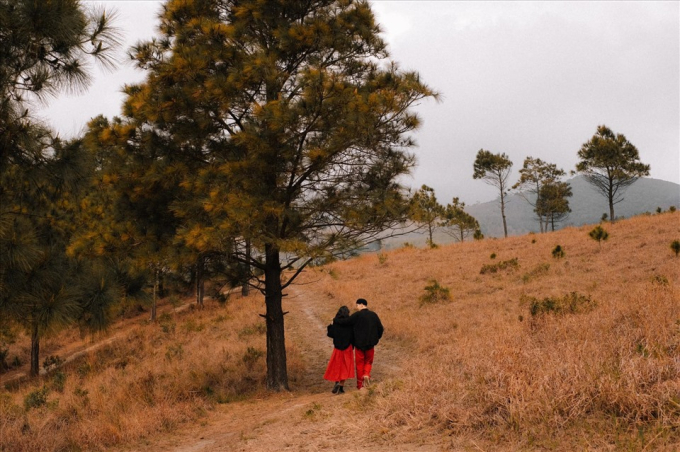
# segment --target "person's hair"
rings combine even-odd
[[[360,304],[366,306],[367,306],[367,301],[365,299],[361,298],[359,299],[357,299],[356,304]]]
[[[349,317],[350,312],[348,307],[346,306],[341,306],[338,311],[336,315],[336,318],[344,318]]]

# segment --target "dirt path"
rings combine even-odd
[[[291,393],[265,395],[262,399],[255,399],[218,406],[203,425],[187,425],[171,433],[144,441],[144,445],[130,446],[119,450],[123,451],[168,452],[207,452],[228,451],[251,452],[270,452],[286,450],[305,451],[371,451],[375,452],[408,451],[433,452],[441,449],[432,446],[412,445],[352,444],[353,418],[349,405],[359,403],[366,393],[357,391],[354,387],[354,380],[347,381],[347,395],[337,396],[330,393],[332,385],[322,378],[332,347],[332,342],[326,335],[326,327],[339,306],[337,301],[317,296],[311,289],[304,287],[290,288],[284,302],[285,310],[290,311],[286,318],[287,342],[301,350],[307,372],[300,381],[291,382]],[[374,382],[379,382],[397,375],[400,367],[398,359],[401,353],[395,348],[381,344],[376,350],[376,363],[374,369]]]

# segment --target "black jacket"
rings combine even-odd
[[[341,319],[336,319],[337,323],[343,325],[352,325],[354,334],[354,346],[359,349],[365,351],[370,349],[377,345],[383,334],[384,328],[377,314],[367,309],[363,309],[352,314],[349,318]]]
[[[339,319],[336,317],[333,322],[333,324],[328,325],[327,330],[327,336],[333,338],[333,343],[335,348],[340,350],[344,350],[348,347],[353,344],[354,335],[353,333],[353,329],[351,325],[342,325],[337,322]]]

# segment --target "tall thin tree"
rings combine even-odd
[[[482,179],[488,184],[493,186],[499,189],[501,212],[505,238],[508,235],[506,217],[505,213],[506,197],[510,187],[508,181],[511,170],[513,164],[505,153],[499,154],[495,154],[484,149],[480,149],[477,154],[473,167],[474,171],[473,176],[474,179]]]

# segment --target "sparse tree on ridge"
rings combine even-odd
[[[454,197],[452,203],[447,205],[444,211],[443,220],[441,224],[444,227],[447,234],[453,237],[458,241],[463,242],[467,237],[472,236],[480,229],[478,221],[464,210],[466,204],[460,201],[458,197]]]
[[[196,163],[196,171],[180,172],[180,186],[207,215],[194,228],[205,232],[208,239],[222,234],[252,247],[249,255],[246,246],[234,246],[231,258],[253,269],[252,275],[265,297],[267,341],[267,388],[274,390],[288,389],[282,293],[314,259],[338,255],[377,238],[384,230],[399,225],[406,218],[408,203],[405,189],[396,182],[398,177],[409,172],[415,161],[407,151],[414,143],[410,134],[420,123],[409,107],[436,94],[421,82],[417,73],[401,71],[395,64],[377,65],[389,56],[368,3],[360,1],[244,1],[208,0],[192,2],[170,0],[161,14],[161,39],[138,45],[134,54],[139,66],[149,71],[145,83],[127,89],[126,120],[138,131],[154,130],[158,136],[173,136],[173,148],[158,147],[157,154],[177,152],[176,160]]]
[[[545,211],[545,204],[541,209],[537,209],[538,200],[541,195],[542,188],[547,184],[552,184],[558,182],[560,178],[566,174],[564,170],[557,168],[557,166],[529,156],[524,161],[523,168],[519,170],[520,178],[512,188],[519,191],[519,195],[525,199],[534,209],[535,213],[539,210]],[[546,231],[549,222],[548,218],[537,213],[541,232]]]
[[[639,177],[649,176],[650,166],[640,162],[638,149],[622,134],[615,134],[603,124],[597,127],[597,133],[587,142],[583,144],[577,155],[581,160],[576,167],[576,172],[583,174],[588,182],[607,198],[610,211],[609,215],[610,221],[614,224],[615,218],[614,206],[624,200],[623,193],[627,187],[634,183]]]
[[[410,212],[410,218],[416,223],[427,229],[428,237],[427,242],[429,247],[434,247],[433,234],[436,229],[439,225],[444,215],[444,208],[437,200],[433,189],[423,184],[420,189],[416,191],[411,199]]]
[[[508,234],[505,212],[506,196],[510,187],[508,181],[511,170],[513,164],[505,153],[499,154],[495,154],[481,148],[476,157],[473,167],[474,171],[473,176],[474,179],[482,179],[488,184],[497,187],[500,193],[500,198],[501,212],[505,238]]]
[[[560,222],[567,218],[571,211],[567,197],[572,197],[571,185],[566,182],[557,181],[544,184],[539,193],[536,203],[535,212],[539,218],[545,219],[545,231],[550,224],[552,231],[555,231],[555,224]]]

